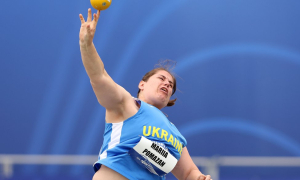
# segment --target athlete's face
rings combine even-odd
[[[172,94],[173,90],[174,81],[172,77],[168,72],[163,70],[159,70],[153,75],[149,78],[147,82],[143,81],[141,81],[139,85],[139,89],[141,90],[140,99],[146,102],[155,106],[160,109],[166,106],[167,105]]]

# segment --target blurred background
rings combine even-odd
[[[94,42],[108,72],[115,81],[136,97],[137,86],[143,75],[157,64],[159,60],[170,59],[177,61],[176,69],[178,90],[173,97],[178,99],[176,105],[163,110],[187,139],[190,154],[203,173],[211,174],[214,180],[300,180],[300,95],[300,22],[300,0],[254,0],[250,1],[218,0],[112,0],[111,6],[101,13]],[[87,9],[91,7],[89,0],[30,1],[4,0],[0,8],[1,23],[0,36],[0,51],[1,55],[0,76],[0,179],[19,180],[55,179],[90,180],[94,174],[92,166],[96,160],[102,143],[104,127],[104,108],[98,104],[81,61],[79,46],[80,12],[87,18]],[[171,174],[167,179],[175,179]]]

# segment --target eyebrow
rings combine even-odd
[[[173,82],[169,80],[169,83],[173,85]],[[168,79],[163,75],[159,75],[161,76],[166,79]]]

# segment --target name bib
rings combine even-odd
[[[173,167],[174,168],[178,161],[168,150],[163,143],[159,143],[154,141],[152,141],[142,136],[141,139],[138,144],[131,149],[129,153],[133,157],[136,162],[150,171],[150,172],[159,176],[163,176],[172,171]]]

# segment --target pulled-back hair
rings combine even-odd
[[[158,72],[158,71],[163,70],[169,73],[172,77],[174,82],[173,83],[173,87],[172,96],[176,91],[176,79],[173,72],[171,71],[175,68],[176,62],[171,60],[165,60],[161,61],[153,67],[155,68],[145,74],[142,79],[142,81],[147,82],[149,78]],[[177,99],[177,98],[174,99],[169,101],[167,105],[168,106],[173,106],[175,103]],[[139,96],[140,90],[139,88],[137,95],[138,98]]]

